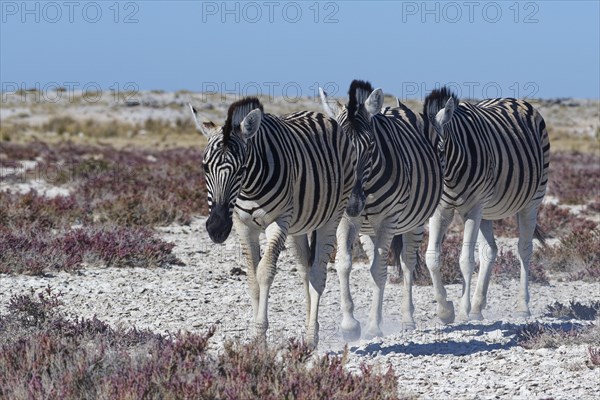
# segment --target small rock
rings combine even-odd
[[[243,275],[243,276],[247,275],[245,271],[244,271],[239,267],[233,267],[230,271],[230,275],[234,276],[238,276]]]

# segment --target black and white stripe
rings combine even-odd
[[[206,227],[213,241],[222,243],[227,237],[234,222],[248,266],[248,277],[257,333],[263,336],[268,328],[267,305],[270,287],[276,271],[276,262],[288,236],[292,236],[297,252],[299,269],[303,276],[307,297],[307,340],[312,346],[318,342],[318,326],[317,317],[319,300],[325,286],[327,261],[334,248],[335,234],[354,182],[355,154],[351,140],[342,132],[335,120],[316,112],[304,111],[280,117],[265,113],[257,98],[247,98],[231,105],[225,125],[221,128],[210,126],[211,132],[206,132],[209,140],[204,153],[203,165],[205,169],[210,212]],[[259,244],[259,233],[266,230],[267,244],[261,259]],[[204,130],[204,125],[197,120],[198,127]],[[308,233],[312,233],[309,247]]]
[[[350,87],[348,104],[344,106],[329,99],[322,93],[323,105],[330,115],[334,115],[346,133],[353,138],[357,151],[357,179],[345,214],[338,231],[338,253],[337,268],[341,284],[342,328],[345,337],[350,340],[360,338],[360,326],[353,315],[354,308],[349,287],[349,276],[352,264],[351,247],[358,232],[372,263],[371,272],[374,283],[372,305],[366,335],[371,336],[381,335],[383,293],[387,277],[387,255],[392,242],[400,247],[404,280],[405,294],[402,305],[403,323],[406,328],[414,328],[412,293],[412,282],[419,244],[422,239],[424,222],[431,216],[439,202],[442,190],[442,173],[440,161],[432,143],[423,131],[424,125],[421,117],[402,104],[397,107],[381,110],[383,103],[383,93],[381,89],[373,90],[369,82],[353,81]],[[396,235],[402,235],[402,240],[392,240]]]
[[[542,238],[536,226],[537,210],[545,195],[548,173],[550,147],[544,119],[527,101],[508,98],[484,100],[475,104],[461,102],[446,88],[434,91],[426,98],[424,108],[426,131],[436,139],[438,148],[446,162],[443,196],[439,206],[430,222],[430,235],[427,256],[427,264],[432,276],[438,307],[438,316],[445,322],[452,322],[454,318],[454,306],[446,298],[446,292],[441,281],[439,257],[442,239],[456,211],[463,218],[465,226],[460,265],[465,283],[459,313],[459,319],[482,318],[481,311],[485,306],[491,268],[497,255],[497,249],[493,233],[492,220],[501,219],[516,214],[519,227],[519,238],[518,251],[521,263],[520,293],[518,298],[517,313],[524,316],[530,315],[528,304],[528,267],[532,251],[532,237]],[[470,286],[474,265],[474,248],[477,240],[479,244],[480,271],[471,309]],[[453,106],[447,107],[449,101]]]

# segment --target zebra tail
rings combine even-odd
[[[545,248],[546,244],[546,239],[547,237],[545,232],[541,229],[539,225],[536,225],[536,227],[534,231],[534,236]]]
[[[403,242],[402,235],[397,235],[393,237],[390,247],[390,255],[395,266],[399,268],[401,267],[401,260],[400,260],[403,244]]]

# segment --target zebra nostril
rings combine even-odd
[[[212,241],[219,244],[224,242],[228,237],[231,231],[233,225],[231,216],[229,213],[229,208],[225,205],[221,205],[219,204],[211,208],[210,215],[206,222],[206,229]]]
[[[346,213],[351,217],[355,217],[359,216],[362,212],[365,206],[365,197],[364,192],[353,192],[350,197],[348,201],[346,209]]]

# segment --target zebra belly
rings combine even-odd
[[[511,216],[524,209],[538,206],[541,202],[541,198],[536,199],[536,194],[540,189],[540,185],[541,179],[537,177],[537,173],[526,173],[523,177],[519,179],[517,173],[510,176],[500,175],[497,180],[490,197],[483,203],[483,218],[491,220],[505,218]]]
[[[498,196],[494,196],[491,201],[484,204],[482,218],[489,220],[496,220],[506,218],[514,215],[525,208],[537,207],[542,203],[542,198],[535,200],[533,195],[525,198],[514,198],[516,197],[509,198]]]
[[[344,211],[347,199],[352,187],[349,181],[344,185],[343,179],[332,171],[326,177],[316,173],[308,174],[306,182],[315,182],[319,179],[321,188],[319,193],[314,192],[311,188],[297,184],[294,193],[294,201],[292,222],[289,231],[290,235],[297,235],[307,233],[320,228],[331,221],[333,219],[339,222]],[[337,171],[341,173],[341,165]],[[300,179],[298,183],[304,181]]]

